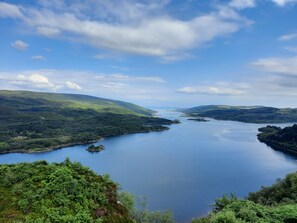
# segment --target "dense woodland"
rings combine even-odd
[[[278,180],[272,187],[264,187],[259,191],[254,193],[250,193],[247,199],[240,199],[231,194],[229,197],[225,196],[216,200],[213,206],[213,211],[206,217],[198,219],[192,221],[192,223],[297,223],[297,171],[296,173],[290,174],[283,180]]]
[[[282,109],[278,108],[269,107],[253,106],[229,106],[223,105],[219,106],[215,105],[208,106],[201,106],[180,110],[185,113],[191,117],[206,117],[213,118],[219,120],[223,120],[238,121],[248,123],[290,123],[297,122],[297,109],[285,108]]]
[[[90,142],[106,137],[134,133],[154,131],[159,131],[168,129],[165,125],[173,124],[171,120],[156,118],[148,115],[153,112],[132,104],[80,95],[70,95],[30,92],[0,91],[0,153],[9,152],[36,152],[65,146]]]
[[[279,150],[296,156],[297,154],[297,125],[295,124],[294,126],[282,128],[274,126],[269,126],[262,128],[258,129],[261,133],[258,134],[258,139],[272,148],[276,150]]]
[[[91,170],[76,162],[72,163],[67,158],[64,162],[50,164],[45,161],[39,161],[31,163],[23,163],[8,165],[0,165],[0,222],[10,223],[14,222],[37,223],[100,223],[104,222],[109,223],[169,223],[173,222],[172,214],[168,211],[162,212],[149,212],[146,207],[146,202],[144,198],[137,202],[132,195],[125,192],[118,192],[119,186],[115,183],[107,176],[101,176],[96,174]]]

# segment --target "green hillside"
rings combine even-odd
[[[270,187],[264,187],[259,191],[254,193],[250,193],[247,199],[240,199],[233,195],[229,197],[225,196],[216,200],[213,206],[213,210],[208,216],[198,219],[193,220],[192,223],[293,223],[297,222],[297,172],[287,175],[285,179],[279,180],[273,185]]]
[[[274,149],[288,153],[292,155],[297,155],[297,125],[295,124],[294,126],[282,128],[274,126],[270,126],[264,127],[259,129],[260,133],[258,135],[258,140],[262,142]]]
[[[109,112],[119,114],[131,114],[150,115],[154,114],[154,111],[149,109],[144,108],[131,103],[120,101],[113,100],[85,95],[73,94],[66,94],[48,93],[25,91],[12,91],[0,90],[0,96],[1,104],[3,99],[8,99],[15,100],[21,104],[29,105],[30,100],[46,100],[50,102],[49,106],[53,105],[66,108],[91,109],[100,112]],[[14,101],[11,102],[14,103]]]
[[[249,123],[288,123],[297,122],[297,109],[287,108],[278,108],[259,106],[238,106],[216,105],[209,105],[207,106],[201,106],[180,110],[183,112],[192,117],[206,117],[213,118],[219,120],[224,120],[237,121]]]
[[[125,223],[134,222],[128,215],[128,210],[118,202],[118,186],[106,176],[100,176],[95,174],[92,170],[77,163],[71,163],[68,159],[62,163],[57,163],[49,164],[44,161],[39,161],[32,163],[24,163],[9,165],[0,165],[0,222],[11,223],[15,222],[36,223],[58,222],[61,223],[99,223],[103,222],[114,223]]]
[[[0,153],[13,152],[36,152],[50,150],[67,146],[86,143],[106,137],[134,133],[165,130],[169,128],[162,125],[173,124],[170,120],[152,117],[147,115],[151,115],[153,111],[129,103],[81,95],[42,93],[23,91],[0,91]]]

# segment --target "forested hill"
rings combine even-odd
[[[206,106],[201,106],[180,110],[189,116],[194,117],[206,117],[213,118],[219,120],[224,120],[237,121],[249,123],[292,123],[297,122],[297,109],[287,108],[278,108],[259,106],[238,106],[216,105],[210,105]]]
[[[37,106],[39,101],[43,108],[47,105],[41,103],[45,101],[50,104],[47,106],[53,106],[61,108],[71,108],[86,109],[90,109],[101,112],[108,112],[120,114],[131,114],[150,115],[154,114],[154,111],[149,109],[144,108],[131,103],[126,102],[95,97],[93,96],[74,94],[67,94],[49,93],[26,91],[14,91],[0,90],[0,104],[5,103],[8,107],[11,102],[11,106]]]
[[[42,93],[23,91],[0,91],[0,153],[11,152],[37,152],[50,150],[67,146],[86,143],[106,137],[134,133],[165,130],[169,128],[162,125],[173,124],[170,120],[152,117],[153,111],[141,107],[136,105],[124,102],[81,95]]]
[[[274,126],[270,126],[264,127],[259,129],[260,133],[258,135],[258,140],[262,142],[274,149],[289,153],[296,156],[297,154],[297,125],[295,124],[294,126],[282,128]]]

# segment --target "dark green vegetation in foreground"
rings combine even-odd
[[[0,222],[10,223],[14,222],[37,223],[127,223],[173,223],[172,214],[169,212],[149,212],[146,207],[146,201],[141,199],[140,206],[140,210],[135,208],[134,196],[124,192],[118,193],[118,185],[111,181],[109,177],[96,175],[93,171],[77,162],[72,163],[67,158],[64,162],[50,164],[45,161],[39,161],[32,163],[23,163],[7,165],[0,165]]]
[[[153,111],[129,103],[81,95],[28,92],[26,91],[0,91],[0,153],[11,152],[34,152],[45,151],[77,144],[82,144],[98,140],[104,137],[114,136],[133,133],[165,130],[169,128],[162,125],[173,124],[170,120],[152,117]]]
[[[94,222],[98,223],[103,221],[106,222],[133,222],[125,208],[117,202],[117,185],[110,180],[108,176],[99,176],[89,169],[77,163],[71,163],[68,159],[60,164],[56,163],[50,164],[44,161],[40,161],[32,163],[24,163],[9,165],[0,165],[0,222],[39,222]]]
[[[259,191],[254,193],[250,193],[247,199],[240,199],[232,195],[230,197],[224,196],[221,198],[216,200],[213,211],[206,217],[198,219],[192,221],[192,223],[297,223],[297,171],[296,173],[290,174],[283,180],[278,180],[272,187],[264,187]]]
[[[258,135],[258,140],[262,142],[274,149],[289,153],[296,156],[297,154],[297,125],[295,124],[294,126],[282,128],[274,126],[270,126],[264,127],[259,129],[260,133]]]
[[[89,146],[86,150],[89,152],[99,152],[105,149],[106,148],[102,145],[100,145],[96,146],[92,144],[92,145]]]
[[[215,105],[210,105],[208,106],[201,106],[180,110],[183,112],[192,117],[206,117],[213,118],[219,120],[223,120],[238,121],[248,123],[286,123],[297,122],[297,109],[287,108],[279,108],[256,106],[237,106]]]

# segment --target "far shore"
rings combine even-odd
[[[36,150],[32,149],[28,150],[23,150],[19,149],[15,150],[8,150],[0,151],[0,156],[1,154],[18,153],[28,154],[39,153],[43,153],[61,149],[68,147],[80,145],[85,145],[98,142],[104,139],[106,139],[102,137],[101,138],[85,142],[80,142],[63,144],[42,148],[38,148],[41,150]],[[113,137],[131,134],[141,133],[158,132],[162,131],[169,130],[169,128],[164,126],[161,126],[164,128],[160,129],[151,130],[135,132],[125,133],[117,135],[112,135],[105,138]]]

